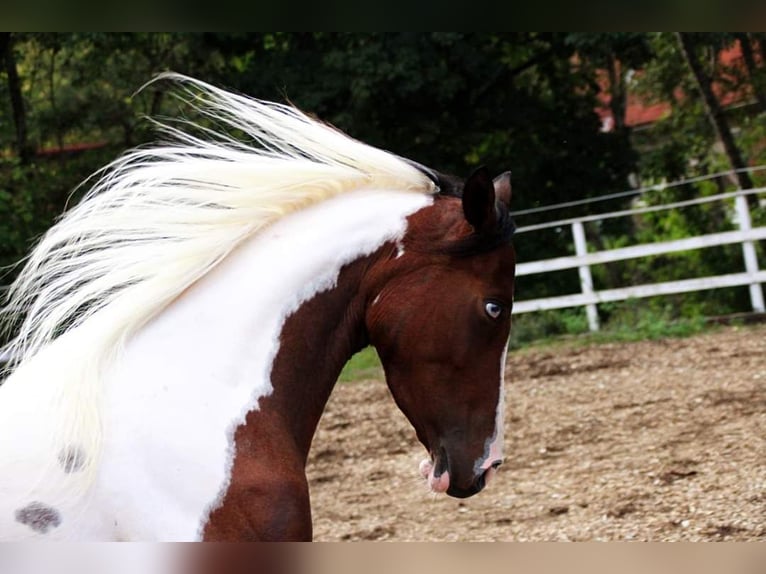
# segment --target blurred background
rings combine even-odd
[[[366,142],[446,172],[463,176],[480,164],[512,173],[517,226],[541,228],[519,234],[516,243],[520,264],[576,254],[571,222],[581,217],[587,251],[597,252],[741,229],[733,197],[654,211],[645,209],[765,186],[766,180],[766,33],[2,33],[0,38],[0,286],[12,282],[17,263],[68,204],[78,200],[77,184],[128,148],[151,141],[155,135],[149,118],[178,117],[178,102],[165,91],[171,87],[162,81],[136,91],[161,71],[175,71],[263,99],[290,102]],[[603,303],[593,307],[600,330],[624,337],[686,333],[702,327],[706,319],[755,310],[752,287],[743,285]],[[744,272],[747,264],[741,242],[622,260],[588,267],[593,291]],[[582,305],[519,314],[514,327],[514,346],[553,335],[575,335],[593,330],[593,322]],[[582,272],[576,267],[519,276],[517,301],[559,297],[584,290]],[[745,195],[753,228],[766,225],[764,193]],[[764,268],[764,240],[750,242]],[[591,216],[629,210],[626,216],[597,219]]]

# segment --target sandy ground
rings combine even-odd
[[[766,540],[766,326],[726,328],[689,339],[580,347],[562,346],[509,353],[507,373],[506,460],[492,484],[483,492],[465,501],[429,493],[416,468],[426,453],[381,380],[337,385],[321,422],[308,465],[316,540],[461,540],[465,541],[656,540]]]

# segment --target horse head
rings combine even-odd
[[[396,403],[416,430],[417,436],[431,456],[421,463],[421,471],[432,490],[463,498],[480,492],[502,460],[503,420],[503,371],[510,328],[514,286],[515,252],[510,240],[514,228],[509,216],[511,189],[509,172],[492,180],[486,168],[479,168],[461,185],[452,179],[439,183],[442,190],[431,205],[410,216],[407,232],[370,274],[372,297],[364,317],[369,338],[381,358],[387,381]]]

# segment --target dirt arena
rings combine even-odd
[[[589,346],[559,346],[509,353],[507,371],[506,460],[492,484],[481,493],[464,501],[429,493],[416,469],[425,452],[381,380],[337,385],[316,435],[308,468],[312,496],[315,540],[486,541],[626,540],[670,541],[766,540],[766,325],[751,327],[727,327],[690,339]]]

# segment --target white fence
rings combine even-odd
[[[579,271],[581,289],[580,293],[538,299],[515,301],[513,310],[515,314],[546,310],[585,306],[590,330],[599,329],[597,304],[624,300],[728,287],[748,285],[753,311],[764,312],[764,299],[761,283],[766,283],[766,270],[759,269],[754,241],[766,239],[766,227],[752,227],[746,195],[766,192],[766,187],[752,190],[739,191],[657,206],[646,207],[604,214],[564,220],[518,228],[517,234],[530,233],[542,229],[570,227],[576,255],[517,264],[516,277],[575,268]],[[729,199],[734,199],[734,215],[738,230],[596,252],[588,252],[584,230],[584,223],[619,217],[632,216],[650,212],[674,209]],[[615,289],[594,290],[590,266],[601,264],[650,256],[736,243],[742,244],[745,269],[739,273],[633,286]]]

